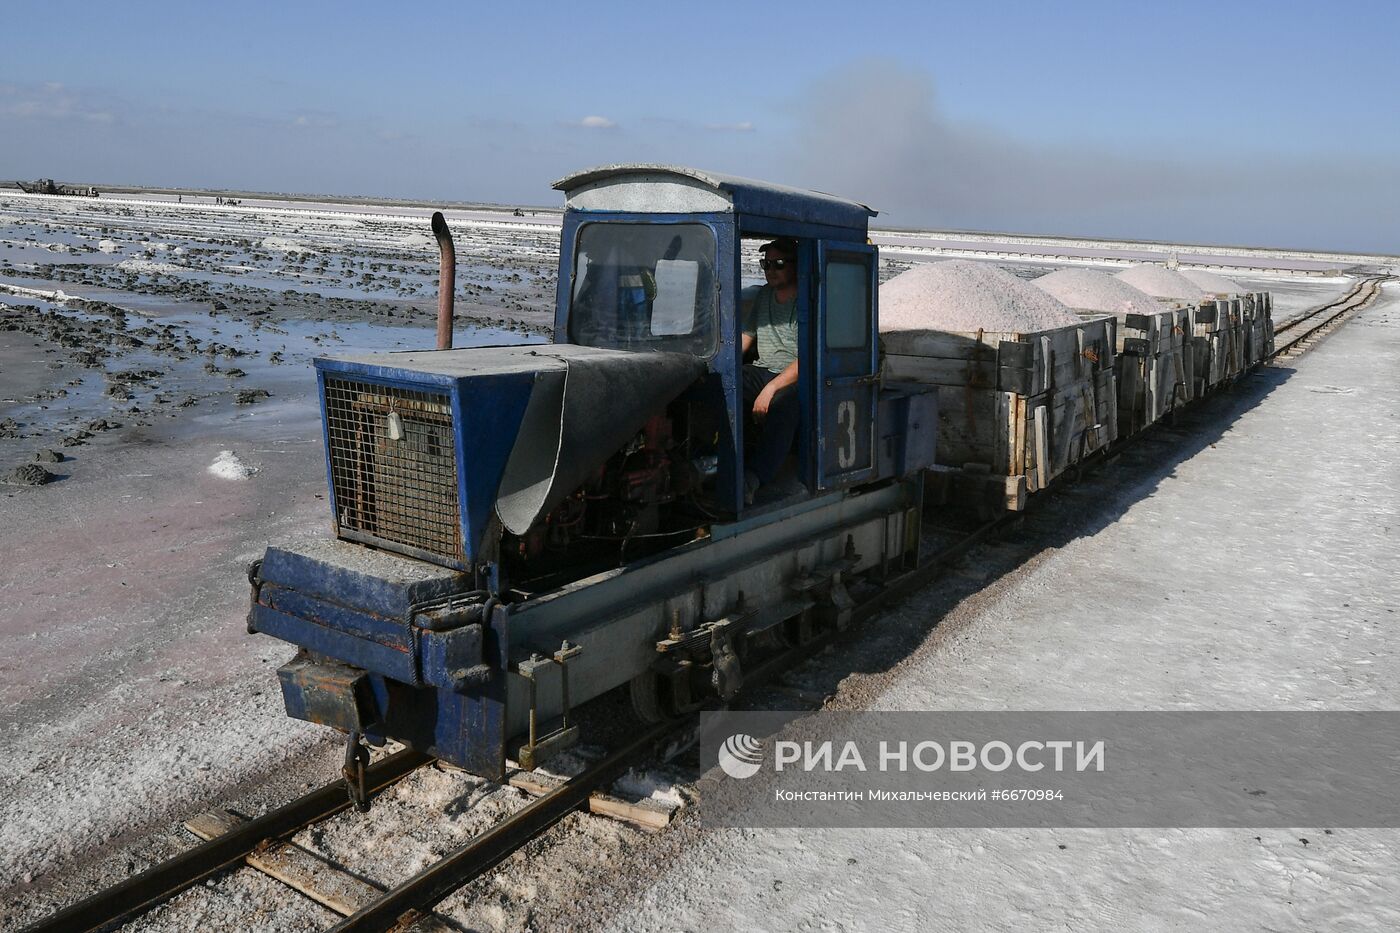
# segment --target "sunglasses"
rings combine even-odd
[[[787,259],[776,259],[772,260],[764,259],[760,259],[759,264],[760,270],[767,271],[771,269],[781,270],[793,265],[795,265],[795,260]]]

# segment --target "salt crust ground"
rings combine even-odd
[[[1178,465],[1154,490],[1122,490],[1124,510],[1119,520],[1069,542],[1005,585],[933,649],[911,658],[869,706],[882,709],[1391,709],[1400,708],[1400,500],[1392,481],[1400,462],[1400,302],[1393,287],[1386,298],[1297,363],[1297,370],[1256,377],[1278,383],[1216,442]],[[702,835],[610,930],[1199,930],[1391,930],[1400,928],[1400,831],[1301,827],[1290,830],[1126,830],[716,831]]]
[[[1342,276],[1306,281],[1276,276],[1232,276],[1247,291],[1269,291],[1273,305],[1273,317],[1275,325],[1320,304],[1340,298],[1354,285],[1355,281],[1351,276]]]
[[[312,400],[289,389],[282,402],[218,420],[199,416],[184,431],[149,430],[106,435],[65,466],[72,475],[29,498],[0,497],[0,543],[7,553],[0,588],[8,607],[0,622],[8,653],[0,661],[0,733],[6,744],[0,779],[0,927],[8,930],[190,844],[177,820],[202,808],[227,802],[249,813],[261,812],[334,773],[339,751],[324,732],[283,718],[272,672],[290,649],[243,633],[241,618],[246,591],[242,568],[269,540],[324,531],[323,466]],[[454,897],[445,907],[475,928],[504,930],[592,921],[611,915],[618,901],[587,917],[570,913],[612,872],[605,867],[645,848],[635,833],[605,821],[571,818],[557,837],[542,841],[509,867]],[[381,829],[335,824],[302,843],[364,866],[366,873],[388,881],[468,831],[477,818],[519,800],[508,792],[483,793],[470,778],[424,774],[385,802]],[[178,900],[133,926],[138,929],[320,929],[331,916],[246,870]],[[261,470],[246,482],[233,484],[204,472],[223,449],[235,449]],[[36,369],[18,345],[0,368],[0,386],[28,385]],[[138,215],[119,240],[139,240],[156,220]],[[1310,303],[1312,282],[1291,287],[1298,307]],[[528,229],[517,239],[533,250],[539,233]],[[185,210],[191,229],[204,228],[197,211]],[[222,226],[223,236],[239,236],[240,220]],[[459,813],[444,824],[437,814],[454,807]],[[505,229],[498,240],[509,249],[513,234]]]

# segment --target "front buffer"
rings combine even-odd
[[[504,775],[505,694],[502,644],[492,627],[495,602],[472,590],[468,574],[343,541],[322,541],[289,550],[272,546],[254,567],[249,629],[299,645],[298,654],[278,672],[288,715],[364,737],[374,745],[389,737],[482,775]]]

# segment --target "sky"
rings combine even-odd
[[[581,168],[609,162],[676,163],[821,190],[871,204],[882,225],[1400,253],[1400,2],[1137,2],[707,3],[375,3],[8,0],[0,36],[0,178],[255,190],[559,206],[552,182]]]

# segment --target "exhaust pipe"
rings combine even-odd
[[[430,222],[440,250],[440,269],[436,348],[440,350],[451,349],[453,345],[453,324],[455,281],[455,249],[452,236],[442,213],[434,212]]]

